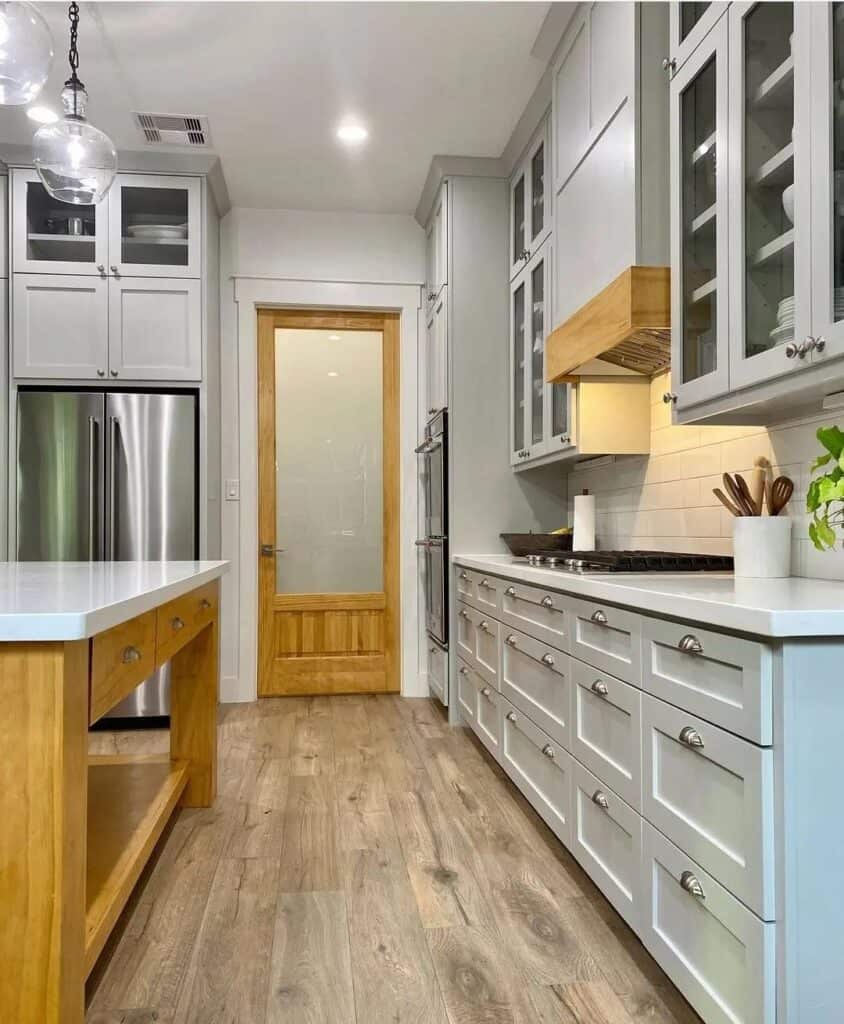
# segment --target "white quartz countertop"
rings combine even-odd
[[[453,562],[460,566],[592,600],[623,605],[640,611],[767,637],[799,637],[844,636],[844,582],[793,577],[781,580],[737,580],[727,573],[656,574],[575,574],[513,562],[510,555],[454,555]]]
[[[0,641],[62,641],[88,638],[222,576],[227,571],[229,563],[224,561],[172,561],[158,562],[136,561],[125,562],[0,562]]]

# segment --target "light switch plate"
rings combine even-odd
[[[239,479],[227,479],[225,483],[225,497],[227,501],[239,501]]]

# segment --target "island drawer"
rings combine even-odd
[[[646,947],[707,1024],[775,1024],[775,925],[760,920],[695,862],[645,821],[643,825],[643,909],[640,935]]]
[[[519,631],[503,626],[501,631],[503,639],[501,646],[501,693],[514,705],[548,733],[551,738],[570,748],[571,659],[550,646]]]
[[[499,635],[500,623],[495,619],[462,602],[458,607],[457,618],[457,652],[472,668],[499,689]]]
[[[642,806],[642,784],[641,691],[630,685],[573,658],[573,702],[570,751],[585,765],[639,812]]]
[[[501,742],[500,760],[507,774],[561,841],[569,848],[571,840],[572,757],[527,717],[502,697]]]
[[[571,851],[617,911],[635,931],[639,932],[642,897],[641,877],[642,819],[638,813],[573,757],[573,814]]]
[[[562,594],[521,583],[504,581],[501,593],[501,617],[504,622],[563,651],[569,651],[568,633],[569,627],[567,611],[569,599]]]
[[[707,720],[762,745],[772,743],[772,653],[770,648],[758,642],[663,620],[643,617],[643,687],[648,691]]]
[[[773,819],[773,749],[761,748],[644,693],[643,698],[643,815],[761,918],[774,920]]]
[[[194,590],[171,601],[157,609],[157,628],[156,661],[159,665],[168,660],[182,647],[214,619],[217,613],[218,597],[218,588],[215,582]]]
[[[156,611],[152,610],[93,637],[92,641],[89,716],[89,724],[93,724],[130,693],[154,671],[156,663]]]
[[[456,570],[456,581],[458,597],[482,611],[495,615],[500,614],[501,592],[506,583],[502,579],[458,566]]]
[[[590,602],[579,599],[571,599],[572,612],[570,653],[577,658],[638,686],[641,682],[641,616],[633,612],[614,606]]]

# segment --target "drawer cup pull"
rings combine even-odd
[[[604,682],[599,679],[593,682],[590,689],[597,695],[603,697],[608,696],[608,688]]]
[[[484,687],[481,691],[482,696],[487,697],[489,697],[490,693],[491,692],[489,687]]]
[[[505,596],[512,598],[516,598],[516,592],[514,587],[508,586],[504,592]]]
[[[549,653],[547,653],[542,656],[541,661],[543,664],[549,667],[553,667],[555,663],[555,658]]]
[[[546,744],[542,749],[542,753],[549,758],[552,759],[555,757],[555,753],[554,749],[550,744]]]
[[[133,663],[139,661],[142,656],[140,650],[132,645],[129,645],[123,649],[122,656],[122,662],[125,664]]]
[[[184,628],[185,623],[180,617],[176,616],[171,621],[171,625],[174,631],[179,631]]]
[[[592,800],[597,806],[606,811],[609,807],[608,800],[604,793],[600,790],[596,790],[592,797]]]
[[[512,633],[506,637],[505,642],[508,645],[512,647],[516,647],[517,643],[516,637]]]
[[[681,887],[687,892],[693,896],[701,900],[705,899],[705,895],[701,885],[698,879],[692,872],[687,870],[682,873],[680,880]]]
[[[598,609],[591,614],[591,621],[599,625],[606,625],[608,621],[606,614],[602,610]]]
[[[515,723],[517,719],[515,712],[511,711],[506,714],[506,719],[512,723]]]
[[[554,607],[552,598],[547,595],[541,599],[541,606],[547,609],[551,609]]]
[[[703,647],[699,640],[694,635],[688,634],[681,638],[678,644],[678,648],[685,653],[694,654],[701,654],[703,651]]]
[[[207,610],[211,608],[211,602],[206,598],[202,598],[200,601],[200,610]]]
[[[686,726],[681,731],[679,735],[679,741],[692,748],[704,748],[704,742],[699,732],[690,726]]]

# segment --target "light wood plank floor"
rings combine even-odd
[[[470,734],[449,728],[441,708],[432,701],[378,696],[278,699],[221,708],[219,797],[212,809],[183,810],[169,830],[88,986],[88,1024],[477,1024],[700,1024],[698,1019],[614,911]],[[167,733],[93,733],[91,747],[97,752],[166,750]]]

